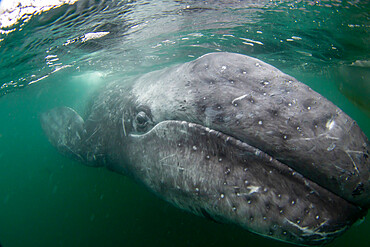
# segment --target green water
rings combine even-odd
[[[83,113],[88,100],[99,85],[115,79],[143,73],[178,63],[192,60],[206,53],[214,51],[226,51],[242,53],[264,60],[312,87],[336,104],[357,122],[366,134],[370,137],[369,25],[370,1],[322,1],[315,4],[311,1],[290,2],[286,1],[262,1],[252,4],[248,1],[228,3],[224,1],[211,1],[207,4],[203,1],[120,1],[79,1],[71,6],[63,6],[33,17],[26,23],[19,22],[3,30],[17,29],[9,34],[0,34],[0,77],[0,241],[3,246],[226,246],[290,246],[285,243],[263,238],[235,226],[217,224],[174,208],[128,178],[100,168],[90,168],[62,156],[51,146],[42,132],[38,118],[39,113],[56,106],[68,105]],[[370,223],[367,219],[361,225],[353,227],[342,236],[327,246],[367,246]],[[83,35],[93,32],[110,32],[105,37],[83,41]]]

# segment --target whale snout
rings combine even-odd
[[[150,160],[167,171],[159,174],[161,184],[155,185],[150,181],[148,186],[166,199],[179,207],[217,221],[233,222],[261,235],[305,245],[321,244],[332,240],[365,214],[370,205],[370,176],[369,141],[354,120],[325,98],[302,83],[272,66],[257,59],[238,54],[220,52],[205,55],[191,62],[157,72],[153,72],[138,79],[133,90],[137,101],[150,107],[155,125],[147,134],[132,136],[136,143],[135,148],[144,152],[134,157],[147,157],[150,153]],[[132,163],[143,163],[149,166],[145,159],[135,158]],[[144,92],[147,81],[155,82]],[[166,95],[160,92],[166,87]],[[151,143],[152,138],[157,144]]]
[[[306,245],[313,245],[327,243],[342,233],[359,218],[363,217],[366,212],[307,178],[295,170],[275,159],[264,152],[222,132],[197,124],[172,120],[159,123],[150,131],[143,135],[131,135],[129,148],[128,152],[133,153],[131,162],[140,165],[137,169],[136,179],[147,185],[166,200],[185,210],[218,222],[234,223],[261,235],[285,241]],[[146,157],[147,153],[152,155],[150,161]]]
[[[198,115],[197,123],[223,132],[261,150],[337,195],[355,204],[366,208],[370,207],[370,176],[369,141],[356,122],[335,105],[307,86],[290,76],[285,74],[274,67],[257,59],[237,54],[225,53],[216,53],[206,55],[195,61],[192,65],[187,67],[191,75],[188,79],[187,87],[194,92],[193,98],[196,103],[196,111]],[[195,108],[189,105],[189,116]],[[187,117],[187,121],[194,121],[194,118]]]

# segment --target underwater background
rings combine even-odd
[[[193,60],[206,53],[220,51],[237,52],[258,58],[297,78],[332,101],[356,121],[368,137],[370,136],[370,1],[276,1],[272,0],[250,1],[223,0],[197,1],[155,0],[151,1],[39,0],[1,0],[0,5],[0,242],[3,247],[37,246],[218,246],[293,246],[288,244],[261,237],[235,226],[218,224],[182,211],[161,200],[128,178],[102,168],[90,168],[61,155],[51,146],[41,129],[38,114],[57,106],[69,106],[82,113],[96,89],[108,82],[146,73],[150,71]],[[353,227],[328,246],[368,246],[370,223],[368,218],[361,224]]]

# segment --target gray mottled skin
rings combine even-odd
[[[303,84],[262,61],[243,55],[228,53],[211,53],[191,62],[147,74],[128,82],[113,82],[105,86],[94,99],[85,121],[70,108],[57,108],[41,115],[41,123],[52,144],[61,152],[76,158],[92,166],[105,166],[110,169],[130,176],[142,183],[159,196],[180,208],[216,221],[234,223],[259,234],[281,240],[303,245],[325,244],[342,233],[358,219],[366,214],[369,203],[369,151],[368,140],[354,121],[333,104]]]

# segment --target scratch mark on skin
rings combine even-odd
[[[351,160],[355,169],[356,170],[359,175],[360,173],[357,166],[355,162],[351,156],[349,152],[351,150],[345,150],[345,152]]]
[[[121,121],[122,119],[122,124],[124,136],[128,136],[127,135],[125,127],[124,115],[123,113],[122,117]]]
[[[350,150],[346,150],[347,153],[352,153],[361,154],[365,154],[365,152],[361,151]]]
[[[99,127],[95,129],[93,133],[87,138],[85,142],[87,142],[89,140],[100,130],[101,126],[99,124]]]
[[[318,230],[328,222],[328,220],[323,221],[321,224],[314,228],[310,228],[307,226],[303,227],[285,218],[285,222],[286,222],[293,226],[297,228],[301,231],[303,232],[302,236],[311,236],[316,235],[321,237],[322,238],[312,239],[315,241],[319,241],[323,240],[327,238],[331,235],[335,235],[339,234],[344,231],[349,227],[347,226],[346,226],[335,231],[331,232],[320,232],[320,230]]]
[[[232,100],[232,104],[234,104],[236,100],[237,101],[243,99],[248,96],[248,94],[244,94],[246,95],[243,95]]]
[[[189,169],[184,168],[184,167],[172,165],[167,164],[163,163],[159,163],[160,165],[172,168],[177,169],[181,171],[188,171]]]
[[[316,137],[301,138],[291,139],[292,140],[300,141],[303,140],[307,141],[312,140],[314,140],[322,137],[332,140],[339,140],[340,138],[330,136],[324,133],[322,134],[321,134]]]
[[[165,157],[158,161],[161,162],[169,158],[177,155],[176,152],[175,154],[169,155]]]

